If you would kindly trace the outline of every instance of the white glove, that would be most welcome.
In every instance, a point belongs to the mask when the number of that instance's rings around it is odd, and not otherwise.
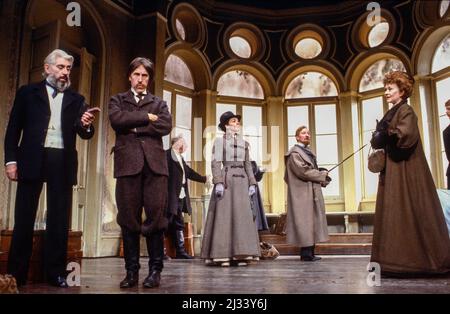
[[[216,183],[215,190],[215,196],[219,199],[223,197],[224,193],[224,185],[222,183],[218,183],[217,185]]]
[[[211,175],[207,175],[207,179],[205,183],[205,186],[208,191],[210,191],[210,190],[213,186],[212,181],[212,177]]]
[[[251,196],[255,194],[256,193],[256,189],[255,185],[251,185],[249,188],[249,196]]]

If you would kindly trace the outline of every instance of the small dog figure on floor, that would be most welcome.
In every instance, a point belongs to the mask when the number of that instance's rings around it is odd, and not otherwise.
[[[0,273],[0,294],[15,294],[19,293],[17,286],[16,280],[13,276],[9,275],[1,275]]]

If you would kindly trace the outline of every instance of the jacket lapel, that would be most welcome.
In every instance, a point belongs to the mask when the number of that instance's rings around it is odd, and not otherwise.
[[[177,157],[176,154],[172,148],[171,149],[170,148],[171,152],[172,159],[175,163],[177,167],[178,167],[181,172],[184,170],[182,169]]]
[[[154,96],[149,93],[147,93],[143,99],[139,106],[141,106],[139,107],[145,106],[151,103],[153,103],[154,97]]]
[[[47,113],[50,113],[50,108],[46,86],[45,81],[42,81],[42,82],[36,85],[34,91],[35,93],[41,101],[40,107]]]
[[[308,154],[303,151],[303,149],[302,149],[296,145],[295,144],[293,151],[294,151],[300,154],[302,158],[303,159],[307,162],[312,166],[314,167],[314,162]]]
[[[131,88],[127,93],[125,99],[124,97],[124,102],[126,102],[135,106],[142,107],[152,103],[154,100],[154,96],[149,93],[147,93],[140,103],[140,104],[137,103],[134,96],[133,91],[132,93]]]
[[[131,90],[129,90],[126,94],[125,99],[124,97],[123,101],[130,104],[134,106],[138,106],[138,104],[137,104],[133,94]]]
[[[63,112],[73,101],[75,99],[73,91],[69,90],[66,90],[64,93],[62,104],[61,112]]]

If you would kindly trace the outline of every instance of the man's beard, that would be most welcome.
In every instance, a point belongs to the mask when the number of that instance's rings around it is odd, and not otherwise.
[[[51,74],[49,74],[47,78],[48,82],[53,86],[60,92],[63,92],[70,87],[71,83],[70,79],[67,75],[67,81],[65,82],[59,81],[61,80],[56,79],[55,75]]]

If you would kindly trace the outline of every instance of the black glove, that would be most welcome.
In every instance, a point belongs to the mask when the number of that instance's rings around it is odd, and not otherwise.
[[[328,173],[328,169],[326,168],[319,167],[318,170],[321,171],[327,171]],[[331,176],[330,178],[327,174],[326,179],[327,180],[325,181],[330,182],[332,181]]]
[[[376,119],[377,124],[376,125],[376,131],[387,131],[390,125],[388,121],[384,120],[379,121],[377,120]]]
[[[388,140],[389,137],[388,134],[387,130],[383,131],[374,131],[372,134],[372,138],[370,142],[373,149],[381,149],[386,147]]]

